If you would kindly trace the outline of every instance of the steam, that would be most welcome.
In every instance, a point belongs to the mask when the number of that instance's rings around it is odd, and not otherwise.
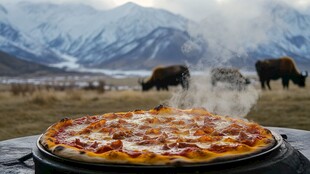
[[[272,41],[270,37],[270,31],[275,31],[276,28],[282,28],[287,27],[285,23],[273,13],[267,1],[257,1],[239,0],[237,4],[236,1],[222,1],[226,3],[220,4],[197,25],[191,25],[189,28],[190,35],[193,36],[192,40],[184,44],[182,50],[185,55],[190,55],[200,49],[199,44],[195,43],[196,38],[203,39],[206,44],[207,54],[202,56],[198,65],[190,65],[190,69],[194,71],[201,71],[201,74],[191,78],[190,87],[188,91],[179,90],[174,93],[172,97],[168,102],[170,106],[184,108],[203,107],[211,112],[222,115],[241,117],[245,117],[251,109],[257,102],[260,92],[251,84],[247,86],[245,90],[231,90],[228,83],[221,83],[213,87],[210,78],[210,69],[216,67],[234,67],[230,62],[233,59],[238,59],[240,60],[249,58],[248,52],[259,48],[260,45],[267,44]],[[279,3],[277,0],[272,3]],[[251,68],[254,69],[254,63]]]
[[[239,91],[237,90],[232,90],[230,85],[225,83],[219,83],[215,86],[212,86],[209,74],[207,70],[203,75],[200,75],[191,80],[190,86],[189,90],[185,91],[178,89],[172,96],[168,103],[169,106],[181,108],[200,108],[202,107],[213,113],[221,115],[225,115],[235,117],[245,117],[250,110],[256,103],[259,97],[259,90],[255,89],[253,85],[247,86],[246,90]]]
[[[226,3],[218,3],[214,11],[210,12],[198,25],[190,25],[188,28],[190,34],[195,38],[202,38],[206,41],[208,53],[202,58],[209,64],[216,66],[223,65],[233,58],[238,58],[240,59],[248,57],[247,52],[257,49],[259,45],[271,43],[272,41],[270,36],[277,34],[277,32],[270,34],[271,31],[277,31],[277,28],[287,28],[289,26],[273,12],[273,8],[280,6],[285,6],[285,4],[275,1],[271,2],[263,1],[258,1],[238,0],[238,2],[234,1],[223,1]]]

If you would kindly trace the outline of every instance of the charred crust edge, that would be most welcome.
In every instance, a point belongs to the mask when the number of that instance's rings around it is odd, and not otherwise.
[[[54,152],[58,152],[64,150],[66,148],[63,146],[59,146],[55,147],[56,148],[52,151]]]
[[[42,145],[47,149],[49,148],[48,144],[45,143],[45,144]]]
[[[157,111],[158,111],[164,108],[165,106],[161,104],[157,106],[153,109]]]
[[[66,118],[61,119],[60,122],[64,122],[69,120],[70,119],[66,117]]]

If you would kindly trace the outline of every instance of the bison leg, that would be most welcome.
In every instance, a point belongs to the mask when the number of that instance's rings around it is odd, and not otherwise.
[[[216,80],[213,79],[211,80],[212,86],[216,86]]]
[[[160,91],[160,86],[156,86],[157,91]]]
[[[288,89],[289,85],[289,78],[285,77],[283,77],[282,80],[283,89]]]
[[[182,88],[188,90],[189,86],[189,85],[188,81],[183,80],[181,83]]]
[[[270,80],[267,80],[266,83],[269,90],[271,90],[270,84]]]
[[[261,86],[264,91],[265,89],[265,81],[263,80],[261,80]]]

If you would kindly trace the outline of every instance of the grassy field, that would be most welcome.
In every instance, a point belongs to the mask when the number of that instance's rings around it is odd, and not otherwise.
[[[263,91],[260,93],[260,97],[256,105],[252,109],[250,113],[248,113],[247,118],[255,121],[265,126],[273,126],[294,128],[308,130],[310,130],[310,81],[308,77],[306,88],[300,88],[296,86],[291,84],[289,90],[283,90],[282,86],[280,81],[276,81],[271,83],[273,90],[271,91]]]
[[[53,123],[65,117],[74,118],[86,115],[102,114],[107,112],[126,111],[131,111],[137,109],[149,109],[163,103],[166,103],[172,95],[171,92],[163,91],[158,92],[154,90],[146,92],[133,90],[113,91],[107,91],[103,93],[99,93],[95,91],[74,90],[68,91],[37,91],[31,95],[21,96],[16,96],[11,94],[8,86],[0,86],[0,140],[2,140],[24,136],[38,134],[42,133],[45,129]],[[308,79],[306,88],[300,88],[291,84],[289,91],[283,90],[280,81],[271,81],[272,91],[261,91],[257,103],[248,114],[246,118],[257,122],[265,126],[273,126],[294,128],[310,130],[310,80]],[[136,79],[126,79],[124,80],[114,80],[113,83],[120,84],[129,84],[136,85]],[[255,88],[260,89],[259,83],[255,83]]]

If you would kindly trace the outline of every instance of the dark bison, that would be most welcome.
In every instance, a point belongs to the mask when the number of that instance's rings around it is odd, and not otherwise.
[[[281,57],[283,58],[261,60],[257,61],[255,65],[257,73],[258,74],[262,89],[265,89],[265,83],[266,83],[270,91],[271,89],[270,84],[270,80],[276,80],[280,78],[282,78],[282,84],[284,89],[288,89],[289,87],[289,80],[292,80],[294,84],[296,84],[301,87],[305,87],[305,80],[308,74],[307,71],[300,73],[297,69],[293,59],[289,57]]]
[[[250,80],[242,75],[238,69],[230,68],[215,68],[211,70],[211,81],[213,86],[215,86],[217,82],[219,82],[228,83],[230,86],[230,88],[240,90],[244,90],[247,85],[250,84]]]
[[[168,86],[176,86],[180,84],[183,88],[184,89],[188,89],[189,85],[189,81],[190,75],[189,70],[186,66],[180,65],[175,65],[171,66],[163,67],[158,67],[154,69],[152,75],[146,82],[138,80],[141,85],[143,91],[147,91],[153,87],[157,87],[156,88],[158,91],[162,89],[164,90],[168,90]]]

